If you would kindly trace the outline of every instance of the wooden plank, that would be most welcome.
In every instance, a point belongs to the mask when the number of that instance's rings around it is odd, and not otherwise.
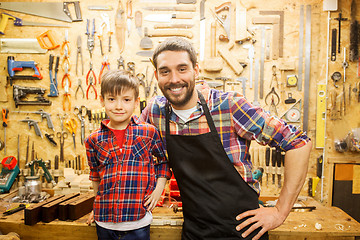
[[[59,204],[62,202],[66,201],[75,197],[79,195],[81,193],[70,193],[72,194],[68,194],[61,198],[57,200],[51,202],[42,206],[42,221],[46,223],[50,222],[58,218],[59,212],[58,214]]]
[[[25,221],[25,225],[33,225],[40,221],[41,221],[42,213],[41,215],[42,206],[47,204],[51,202],[61,198],[65,196],[63,195],[59,195],[50,198],[44,201],[31,206],[25,209],[24,214]]]
[[[81,199],[89,195],[93,195],[93,193],[88,193],[86,194],[81,194],[78,196],[68,200],[59,204],[59,206],[58,213],[59,211],[58,219],[62,221],[64,221],[68,219],[69,204],[73,202],[79,201]]]
[[[71,202],[68,207],[68,216],[70,220],[75,220],[87,214],[92,211],[93,207],[93,204],[95,196],[92,194],[90,194],[82,198],[77,201]]]

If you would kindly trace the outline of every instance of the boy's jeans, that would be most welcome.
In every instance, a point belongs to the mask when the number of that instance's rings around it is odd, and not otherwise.
[[[150,240],[150,225],[146,226],[145,227],[129,231],[119,231],[107,229],[101,227],[96,224],[97,233],[98,237],[98,240]]]

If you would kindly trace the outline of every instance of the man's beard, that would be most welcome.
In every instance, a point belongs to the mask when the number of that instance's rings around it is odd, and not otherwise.
[[[194,81],[191,81],[186,87],[185,85],[186,90],[185,95],[182,95],[178,97],[176,95],[175,97],[170,93],[169,95],[168,91],[164,91],[162,88],[161,90],[169,102],[174,106],[182,107],[188,103],[192,97],[195,87]],[[177,87],[171,86],[169,87],[173,87],[175,88]],[[168,87],[169,86],[165,87],[168,88]]]

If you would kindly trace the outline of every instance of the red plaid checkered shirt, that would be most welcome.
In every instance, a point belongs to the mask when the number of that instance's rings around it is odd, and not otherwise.
[[[139,220],[145,216],[146,210],[144,206],[144,198],[153,192],[155,187],[157,178],[163,177],[170,178],[171,174],[169,169],[167,160],[159,133],[155,127],[149,124],[142,122],[134,115],[125,133],[125,139],[122,148],[118,146],[116,138],[114,134],[107,126],[108,120],[104,120],[101,124],[101,128],[92,133],[85,141],[86,152],[90,169],[90,180],[100,182],[98,191],[96,195],[93,207],[94,213],[94,220],[102,222],[123,222]]]

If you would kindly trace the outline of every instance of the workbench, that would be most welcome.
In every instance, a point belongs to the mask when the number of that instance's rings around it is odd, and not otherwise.
[[[273,240],[318,240],[322,239],[331,240],[360,240],[360,224],[340,209],[336,207],[325,207],[311,198],[307,198],[303,203],[307,206],[313,206],[317,208],[313,211],[297,212],[291,212],[284,224],[270,232],[270,239]],[[97,239],[95,225],[89,226],[85,223],[89,215],[87,215],[75,221],[65,221],[55,220],[49,223],[40,222],[32,226],[24,225],[24,212],[22,211],[6,217],[0,217],[0,231],[4,234],[11,232],[15,232],[19,234],[22,240],[46,240],[50,239],[63,240]],[[154,219],[151,228],[151,239],[176,240],[181,240],[182,212],[174,213],[173,208],[163,207],[157,207],[153,212]],[[321,231],[315,228],[316,223],[321,224]]]

